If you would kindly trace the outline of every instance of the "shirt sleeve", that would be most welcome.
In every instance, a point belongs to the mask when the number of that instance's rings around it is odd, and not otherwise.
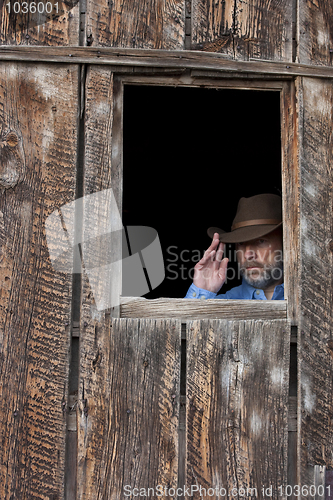
[[[194,299],[212,299],[216,298],[216,293],[203,289],[199,288],[193,284],[189,287],[189,288],[185,297],[185,298]]]

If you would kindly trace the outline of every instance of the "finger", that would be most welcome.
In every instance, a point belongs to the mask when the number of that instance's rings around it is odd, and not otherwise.
[[[219,243],[219,235],[218,233],[214,233],[213,239],[211,244],[206,251],[207,252],[211,252],[211,251],[216,249]]]
[[[220,243],[217,250],[216,255],[216,261],[221,262],[222,260],[225,248],[225,243],[224,245],[221,241]]]
[[[208,252],[208,249],[204,254],[204,255],[200,261],[199,260],[195,267],[198,266],[204,266],[207,262],[211,261],[214,262],[214,260],[216,252],[215,250]]]
[[[225,258],[221,261],[219,271],[219,276],[224,279],[225,277],[228,264],[229,260],[228,258]]]

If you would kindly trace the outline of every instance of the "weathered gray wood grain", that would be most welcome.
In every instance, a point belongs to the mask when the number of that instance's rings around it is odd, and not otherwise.
[[[300,270],[299,266],[300,246],[300,212],[299,208],[300,190],[299,181],[300,177],[299,156],[299,145],[301,141],[299,123],[299,104],[297,98],[297,86],[300,81],[284,83],[281,95],[281,158],[283,213],[284,269],[285,297],[287,301],[288,317],[293,324],[297,325],[299,310],[300,284]]]
[[[92,479],[92,475],[98,467],[101,459],[102,447],[91,452],[92,443],[101,436],[106,436],[108,394],[108,362],[110,354],[110,318],[103,309],[98,310],[96,302],[103,299],[102,295],[104,290],[107,299],[111,290],[109,278],[104,279],[101,266],[105,261],[105,249],[94,236],[96,226],[100,233],[109,230],[105,226],[110,220],[105,205],[100,205],[97,197],[93,206],[94,213],[89,214],[89,205],[84,205],[81,223],[81,228],[84,254],[83,259],[84,271],[82,275],[80,322],[81,326],[80,351],[79,403],[77,416],[78,442],[78,465],[77,469],[78,499],[97,496]],[[102,192],[113,187],[117,190],[117,181],[112,185],[111,145],[112,139],[113,104],[113,73],[107,67],[88,67],[84,86],[85,94],[82,96],[85,108],[83,196],[88,197],[92,194]],[[97,274],[88,276],[86,269],[89,265]],[[94,244],[89,247],[89,241]],[[89,411],[89,417],[85,412]]]
[[[278,486],[285,484],[287,467],[289,340],[290,325],[287,320],[251,320],[245,321],[204,320],[188,322],[187,328],[187,486],[195,485],[220,491],[225,488],[227,496],[233,494],[233,488],[245,488],[257,488],[257,493],[253,492],[251,498],[267,498],[262,493],[262,486],[274,488],[273,498],[278,498]],[[200,490],[195,492],[193,498],[200,498]],[[240,493],[234,498],[243,498]],[[215,492],[211,497],[219,498]]]
[[[106,47],[24,47],[13,47],[0,47],[0,60],[45,62],[52,63],[70,63],[108,65],[120,68],[127,68],[131,74],[132,67],[151,68],[159,69],[160,68],[205,70],[209,71],[232,72],[238,77],[248,75],[273,75],[282,77],[287,76],[307,76],[317,78],[333,78],[333,68],[326,66],[316,66],[312,64],[302,64],[289,62],[250,60],[252,61],[231,60],[222,54],[196,51],[187,51],[155,49],[134,49]]]
[[[85,409],[80,418],[80,448],[79,467],[81,471],[78,498],[89,498],[111,500],[120,498],[130,489],[152,488],[156,491],[158,485],[177,488],[180,360],[181,323],[176,320],[137,320],[113,319],[109,326],[107,349],[100,351],[91,368],[91,384],[85,394]]]
[[[310,2],[306,0],[299,0],[299,23],[297,36],[298,36],[298,61],[305,64],[310,64],[322,66],[332,66],[333,60],[333,25],[332,21],[333,15],[333,5],[331,0],[321,0],[317,2]]]
[[[1,445],[0,468],[0,497],[5,500],[16,498],[23,500],[52,498],[63,498],[68,360],[71,308],[71,275],[55,270],[51,264],[45,231],[45,224],[48,216],[75,197],[76,159],[76,126],[78,102],[78,74],[75,66],[48,67],[41,65],[2,63],[0,70],[0,244],[0,295],[0,435]],[[10,186],[4,182],[4,172],[8,172],[8,168],[18,173],[17,181]]]
[[[110,2],[103,0],[87,0],[86,30],[88,39],[93,46],[129,47],[160,49],[183,49],[185,41],[185,0],[160,0],[156,1],[150,0],[117,0]]]
[[[301,239],[300,253],[301,275],[301,287],[299,325],[299,344],[300,404],[299,413],[301,421],[300,447],[302,471],[301,479],[303,485],[307,479],[307,470],[309,465],[324,465],[328,468],[333,467],[333,435],[332,431],[333,395],[332,289],[333,269],[332,215],[333,197],[332,173],[333,157],[332,149],[333,93],[331,84],[327,81],[317,81],[313,79],[303,79],[299,94],[302,112],[300,119],[302,124],[301,165],[301,197],[300,201],[301,213],[300,223]]]
[[[216,318],[233,319],[243,319],[254,318],[261,319],[266,318],[275,319],[287,317],[287,305],[286,301],[259,301],[229,300],[211,299],[207,300],[187,299],[176,299],[164,298],[149,300],[142,298],[121,297],[121,317],[129,317],[133,318],[144,317],[151,317],[166,318],[170,317],[182,319],[183,321],[193,319],[212,319]]]
[[[14,46],[34,45],[47,46],[74,46],[79,45],[80,23],[80,9],[79,2],[74,0],[65,3],[61,1],[49,0],[41,2],[27,2],[28,6],[22,6],[23,2],[16,2],[12,0],[2,1],[0,7],[0,44]],[[46,22],[38,22],[38,19],[42,20],[42,16],[38,16],[38,8],[41,13],[48,11],[51,13]],[[34,13],[34,7],[36,7],[37,14]],[[27,14],[22,13],[26,10],[28,10]],[[5,5],[10,3],[10,8]],[[55,15],[58,11],[59,15]]]
[[[232,58],[246,60],[251,58],[280,61],[292,61],[292,2],[275,0],[248,0],[244,1],[234,0],[193,0],[192,5],[192,49],[210,52],[219,52],[227,55]]]

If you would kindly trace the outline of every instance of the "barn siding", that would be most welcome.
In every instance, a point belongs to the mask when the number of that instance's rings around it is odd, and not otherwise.
[[[155,488],[160,484],[176,489],[178,470],[178,440],[181,324],[178,320],[120,319],[112,319],[102,332],[96,332],[95,357],[82,378],[82,383],[88,378],[84,394],[86,411],[80,411],[78,423],[79,433],[79,456],[78,460],[79,476],[79,490],[77,499],[116,500],[129,491],[124,488]]]
[[[110,131],[121,133],[121,105],[113,100],[112,87],[118,84],[111,69],[94,66],[82,68],[80,75],[78,66],[0,62],[0,148],[1,328],[1,436],[2,444],[0,498],[29,498],[62,499],[64,494],[65,438],[69,363],[72,281],[69,275],[53,269],[47,251],[44,226],[47,215],[75,199],[75,191],[85,195],[112,188],[120,209],[121,203],[121,152],[113,145],[122,143]],[[331,331],[332,289],[332,82],[324,79],[297,78],[291,93],[285,91],[282,102],[284,211],[288,226],[288,243],[292,258],[286,269],[286,281],[289,285],[288,317],[299,330],[299,373],[298,438],[299,484],[311,484],[313,475],[309,467],[321,465],[333,468],[332,417],[332,336]],[[286,0],[212,0],[104,1],[88,0],[85,8],[84,2],[69,4],[58,18],[38,26],[32,20],[9,17],[3,3],[1,11],[0,45],[18,45],[115,47],[213,52],[241,61],[254,59],[287,62],[294,61],[319,67],[332,67],[333,47],[333,6],[330,0],[290,2]],[[97,470],[109,471],[103,447],[109,427],[105,414],[112,406],[111,392],[102,384],[109,376],[111,317],[119,314],[117,306],[107,314],[98,312],[91,291],[92,281],[82,274],[81,294],[74,299],[80,306],[81,343],[80,374],[77,399],[77,424],[72,424],[70,440],[78,451],[78,468],[72,465],[71,475],[79,482],[78,498],[113,491],[111,475],[104,483]],[[78,138],[81,134],[80,170],[85,174],[81,185],[76,187]],[[112,281],[113,295],[119,294],[119,282]],[[83,223],[82,235],[89,234],[89,227]],[[177,60],[178,69],[184,61]]]
[[[332,385],[333,375],[332,342],[332,229],[333,188],[332,183],[332,120],[333,94],[331,81],[308,79],[304,79],[300,91],[302,106],[301,185],[301,305],[299,324],[300,333],[299,337],[300,375],[301,433],[300,437],[302,469],[302,482],[306,481],[307,465],[325,465],[330,468],[333,466],[333,442],[332,423],[333,403],[332,399],[333,389]]]
[[[1,444],[0,469],[0,495],[2,499],[39,499],[62,498],[63,494],[69,339],[71,310],[71,275],[56,271],[51,264],[46,240],[45,227],[46,218],[65,203],[73,200],[75,196],[76,164],[76,133],[78,73],[76,66],[37,66],[26,64],[2,63],[0,70],[0,121],[1,125],[0,172],[0,187],[1,299],[0,346],[1,376],[0,394]]]
[[[185,42],[185,0],[147,0],[143,2],[139,0],[116,0],[112,2],[105,0],[87,0],[86,32],[89,45],[135,48],[170,49],[184,50]]]
[[[291,61],[293,44],[293,3],[287,0],[248,0],[244,1],[234,0],[192,0],[192,49],[210,52],[218,52],[239,60],[257,59],[281,61]]]
[[[333,62],[333,5],[331,0],[322,0],[311,2],[304,0],[300,0],[299,7],[299,29],[298,34],[299,56],[299,62],[306,64],[332,66]]]
[[[78,1],[66,2],[51,0],[47,0],[54,6],[57,2],[59,11],[59,16],[55,15],[46,23],[38,23],[38,19],[36,15],[30,14],[14,14],[14,1],[7,0],[2,2],[0,10],[0,45],[19,45],[64,46],[75,46],[79,45],[80,33],[80,6]],[[6,7],[8,1],[11,3],[11,14]],[[46,0],[41,3],[46,6]],[[52,12],[56,12],[53,8]]]
[[[267,498],[261,487],[272,488],[273,498],[280,498],[278,487],[286,484],[287,474],[287,413],[289,370],[289,338],[290,326],[287,320],[262,321],[258,320],[236,321],[216,320],[188,321],[187,328],[188,356],[187,371],[187,485],[199,485],[203,488],[221,491],[225,488],[227,496],[233,496],[234,489],[246,492],[256,488],[258,494],[248,495],[252,498]],[[200,490],[195,492],[193,499],[202,497]],[[237,499],[247,495],[240,493]]]

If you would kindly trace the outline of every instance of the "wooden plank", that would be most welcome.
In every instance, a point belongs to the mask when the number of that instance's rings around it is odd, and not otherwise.
[[[246,60],[251,58],[269,60],[292,61],[292,21],[293,17],[292,2],[285,0],[247,0],[243,1],[235,0],[192,0],[192,49],[223,53],[233,58]]]
[[[299,76],[306,76],[316,78],[333,78],[333,67],[328,67],[286,62],[262,61],[253,60],[249,61],[231,60],[220,54],[196,51],[186,51],[131,49],[106,47],[29,47],[0,47],[0,60],[45,62],[52,63],[70,63],[108,65],[118,67],[120,72],[127,68],[129,73],[133,72],[133,68],[142,69],[153,68],[157,69],[168,68],[175,70],[196,69],[235,73],[240,77],[242,73],[246,78],[249,74],[266,75],[278,75],[282,77]]]
[[[105,279],[99,275],[103,266],[97,267],[92,266],[92,270],[96,269],[97,275],[88,277],[87,273],[82,273],[80,322],[82,327],[80,338],[80,372],[77,414],[78,444],[78,465],[77,472],[78,498],[89,498],[88,492],[93,487],[90,483],[95,465],[100,458],[100,454],[90,457],[91,442],[95,439],[94,433],[104,432],[106,401],[103,394],[103,385],[108,375],[108,366],[109,348],[110,316],[104,309],[97,310],[97,299],[102,300],[103,290],[109,298],[107,289],[110,284],[109,275]],[[87,67],[86,80],[82,83],[85,92],[82,96],[85,108],[83,195],[87,198],[93,193],[104,192],[110,188],[114,173],[111,162],[113,107],[113,74],[108,67]],[[101,234],[105,234],[106,226],[111,220],[104,205],[98,207],[98,199],[96,199],[96,206],[92,205],[95,210],[93,217],[89,214],[89,205],[83,204],[82,241],[85,241],[83,261],[85,266],[96,256],[96,262],[104,265],[105,247],[95,242],[91,248],[87,245],[94,234],[94,224]],[[86,417],[85,401],[89,401],[89,421]],[[86,425],[92,422],[90,434]],[[113,181],[113,186],[117,191],[117,182]],[[100,276],[100,285],[97,284]],[[96,498],[93,493],[91,498]]]
[[[297,94],[296,83],[285,83],[281,95],[281,125],[282,189],[283,213],[284,267],[285,296],[288,306],[288,317],[291,321],[293,325],[297,325],[299,310],[300,275],[299,264],[300,244],[299,227],[300,229],[299,199],[300,195],[299,190],[299,179],[300,175],[299,158],[299,132]]]
[[[333,468],[333,439],[332,424],[333,402],[333,354],[332,331],[332,289],[333,267],[332,216],[333,195],[332,176],[333,155],[331,146],[333,115],[333,90],[329,81],[320,81],[305,78],[300,86],[298,96],[302,112],[300,117],[302,140],[300,155],[301,161],[301,196],[300,200],[301,214],[300,226],[301,236],[300,258],[301,272],[301,288],[299,320],[299,342],[300,406],[299,410],[301,430],[300,436],[301,470],[300,484],[308,484],[308,466],[322,465],[328,468]]]
[[[7,0],[0,3],[0,45],[18,45],[16,46],[29,45],[54,46],[60,45],[71,46],[79,45],[79,32],[80,14],[79,1],[63,2],[58,0],[49,0],[41,2],[27,2],[28,5],[23,5],[24,2],[16,2],[12,0]],[[47,10],[49,15],[44,15]],[[36,13],[34,10],[36,6]]]
[[[0,271],[0,348],[1,370],[0,397],[0,433],[1,445],[0,468],[0,497],[5,500],[16,498],[24,500],[54,498],[63,499],[67,389],[68,383],[68,357],[70,333],[72,275],[54,269],[51,263],[45,232],[47,217],[64,204],[75,199],[76,163],[76,126],[78,106],[78,69],[71,65],[52,67],[41,65],[2,63],[0,70],[0,236],[1,248]]]
[[[289,334],[290,328],[287,320],[249,320],[245,321],[201,320],[187,323],[188,354],[187,365],[187,488],[193,487],[193,498],[202,498],[205,488],[207,497],[216,498],[232,496],[236,498],[286,498],[285,494],[279,495],[279,487],[285,484],[287,476],[288,408]],[[265,489],[272,487],[272,495]]]
[[[84,382],[84,409],[81,405],[79,421],[79,488],[78,499],[114,500],[126,496],[138,496],[143,489],[153,488],[156,493],[159,484],[169,488],[177,488],[180,360],[181,324],[178,320],[138,320],[112,319],[103,345],[97,331],[95,357],[90,364],[86,365],[82,378]]]
[[[331,0],[322,0],[319,2],[310,2],[306,0],[299,0],[299,25],[298,42],[299,50],[298,59],[300,63],[311,64],[322,66],[332,66],[333,60],[333,5]]]
[[[183,49],[185,41],[185,0],[161,0],[157,2],[153,0],[115,0],[111,2],[104,0],[87,0],[87,10],[86,23],[87,39],[95,46],[129,47],[160,49]]]
[[[268,301],[228,300],[214,299],[202,300],[163,298],[149,300],[142,298],[121,297],[121,317],[136,318],[140,317],[165,318],[172,317],[184,320],[195,319],[221,318],[228,319],[246,319],[251,318],[266,319],[281,319],[287,317],[287,301]]]

